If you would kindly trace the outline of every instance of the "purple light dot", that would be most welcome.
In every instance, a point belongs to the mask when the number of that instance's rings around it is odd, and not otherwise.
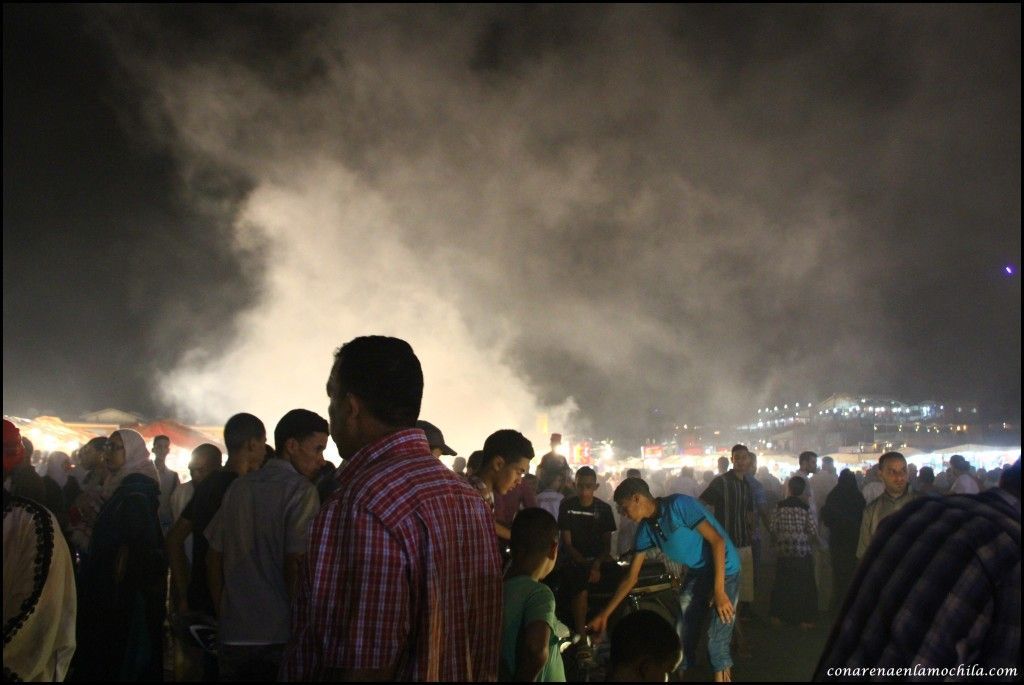
[[[1005,267],[1005,271],[1008,275],[1012,275],[1014,272],[1013,267],[1009,265]]]

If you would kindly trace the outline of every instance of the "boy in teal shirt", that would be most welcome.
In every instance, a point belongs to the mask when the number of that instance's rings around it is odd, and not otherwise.
[[[511,546],[512,562],[503,584],[503,626],[500,670],[502,680],[546,682],[565,682],[564,664],[558,646],[557,628],[558,624],[555,614],[555,598],[550,588],[541,582],[554,568],[557,557],[559,531],[556,519],[548,512],[539,508],[529,508],[518,512],[511,529]]]

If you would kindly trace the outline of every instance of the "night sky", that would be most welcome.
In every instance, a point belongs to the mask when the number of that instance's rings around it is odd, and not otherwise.
[[[69,417],[108,406],[205,422],[252,410],[270,424],[295,405],[327,413],[324,386],[335,347],[358,334],[385,333],[409,339],[425,366],[424,417],[440,425],[461,452],[497,427],[519,427],[538,440],[537,413],[547,412],[551,429],[637,437],[652,409],[693,421],[738,421],[767,403],[819,400],[836,391],[887,394],[906,400],[974,400],[988,413],[1019,420],[1021,391],[1020,6],[600,7],[97,7],[4,5],[3,412],[53,412]]]

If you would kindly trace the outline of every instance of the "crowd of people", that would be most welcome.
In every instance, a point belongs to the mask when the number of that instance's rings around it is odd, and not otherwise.
[[[757,454],[737,444],[715,473],[600,473],[587,465],[573,472],[560,453],[557,433],[531,475],[533,444],[516,429],[498,429],[467,460],[457,456],[437,427],[419,418],[424,379],[419,360],[406,341],[374,336],[353,339],[337,350],[327,381],[328,418],[296,408],[278,420],[270,437],[260,417],[237,413],[223,426],[226,455],[213,443],[193,449],[185,484],[165,465],[171,440],[122,429],[82,446],[74,459],[58,451],[48,455],[44,477],[31,468],[32,446],[8,420],[4,424],[4,680],[140,681],[165,679],[168,662],[177,681],[353,680],[564,681],[566,676],[600,672],[610,681],[657,681],[679,677],[705,655],[717,682],[732,680],[733,652],[746,650],[742,627],[760,593],[770,592],[769,621],[811,630],[829,612],[837,618],[814,677],[828,680],[834,667],[902,665],[1020,667],[1020,464],[985,473],[956,455],[939,476],[926,467],[916,472],[899,452],[885,453],[868,473],[837,472],[832,459],[804,451],[797,470],[783,482],[757,465]],[[646,566],[662,568],[675,580],[672,622],[653,610],[628,610]],[[337,470],[323,459],[330,438],[344,461]],[[598,663],[594,642],[610,640],[607,663]],[[437,458],[456,456],[451,469]]]

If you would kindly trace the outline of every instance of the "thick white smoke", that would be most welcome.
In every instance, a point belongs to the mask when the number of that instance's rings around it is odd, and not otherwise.
[[[829,172],[833,148],[858,146],[857,111],[841,112],[800,79],[814,73],[813,56],[794,52],[756,72],[742,72],[744,96],[680,36],[688,26],[669,12],[649,8],[601,10],[592,16],[558,10],[477,9],[345,8],[285,13],[284,29],[235,28],[196,49],[178,47],[149,14],[130,15],[134,34],[153,44],[120,43],[128,72],[151,87],[152,104],[184,169],[209,164],[246,177],[254,187],[234,225],[240,250],[262,253],[265,288],[259,305],[239,317],[236,338],[221,349],[196,351],[163,378],[167,397],[180,407],[217,420],[244,409],[272,421],[291,406],[325,410],[324,384],[335,347],[358,334],[381,333],[407,338],[422,359],[427,383],[422,417],[439,424],[459,452],[472,450],[496,427],[517,426],[544,447],[538,414],[550,414],[550,430],[573,430],[567,419],[578,402],[581,429],[603,436],[639,426],[654,407],[672,416],[735,416],[786,391],[802,402],[867,378],[884,378],[894,362],[885,353],[890,329],[869,323],[881,319],[866,245],[852,237],[865,231],[846,204],[847,188]],[[798,100],[772,90],[781,79]],[[263,53],[264,33],[280,39]]]

